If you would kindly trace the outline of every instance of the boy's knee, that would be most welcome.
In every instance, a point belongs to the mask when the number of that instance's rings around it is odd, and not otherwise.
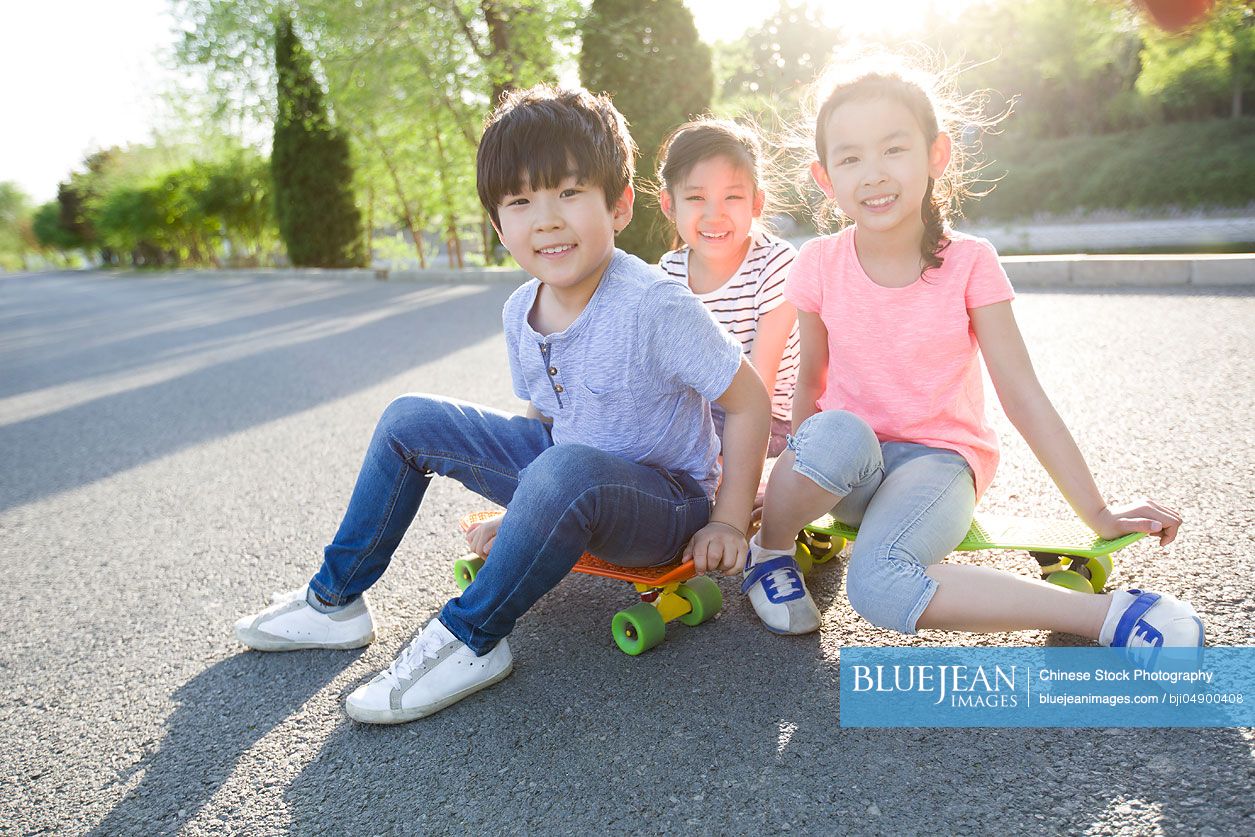
[[[546,503],[554,504],[554,512],[558,513],[582,494],[597,485],[598,461],[607,454],[589,446],[577,444],[560,444],[546,449],[520,473],[519,490],[543,497]]]
[[[377,424],[379,430],[386,433],[394,433],[399,430],[416,426],[430,420],[434,410],[438,409],[438,401],[426,395],[407,394],[395,398],[384,410]]]
[[[822,487],[839,496],[844,496],[867,479],[883,465],[878,439],[869,425],[859,417],[847,411],[825,411],[813,415],[803,422],[790,442],[795,458],[794,470],[814,480]]]

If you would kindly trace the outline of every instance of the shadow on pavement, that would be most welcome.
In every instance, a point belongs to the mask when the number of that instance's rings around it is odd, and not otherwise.
[[[293,652],[281,655],[244,652],[216,664],[179,687],[171,697],[177,706],[166,722],[166,731],[155,752],[140,761],[131,772],[143,771],[143,778],[90,833],[99,835],[173,833],[192,818],[232,774],[241,756],[358,658],[360,651],[338,652]]]
[[[71,381],[89,396],[67,395],[70,400],[62,409],[31,407],[39,413],[0,427],[0,448],[6,451],[5,475],[0,487],[0,511],[85,485],[157,458],[341,398],[499,333],[501,307],[509,288],[490,287],[461,288],[366,286],[349,293],[343,283],[309,283],[316,300],[271,301],[264,312],[242,311],[223,321],[150,335],[146,340],[124,338],[111,348],[121,355],[89,349],[71,351],[56,362],[73,372],[59,376],[61,383]],[[161,356],[179,355],[152,380],[117,381],[92,398],[93,376],[106,377],[133,366],[161,361]],[[218,284],[186,280],[193,291],[181,284],[166,286],[183,307],[186,296],[209,295]],[[68,452],[69,466],[48,467],[50,450]],[[265,284],[255,280],[225,291],[229,294]],[[197,358],[208,342],[222,355]],[[286,291],[299,293],[292,282]]]

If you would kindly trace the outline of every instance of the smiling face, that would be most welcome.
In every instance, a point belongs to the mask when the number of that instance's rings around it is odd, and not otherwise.
[[[679,236],[693,253],[713,264],[742,258],[747,247],[753,220],[761,215],[764,194],[757,190],[751,173],[725,156],[717,156],[698,161],[675,188],[660,192],[660,204],[664,214],[675,223]]]
[[[614,252],[614,235],[626,226],[632,216],[633,192],[628,186],[610,208],[601,187],[579,181],[576,175],[570,174],[553,187],[534,189],[524,182],[518,192],[505,195],[497,206],[498,232],[503,243],[522,268],[545,284],[556,288],[579,290],[590,284],[595,286]]]
[[[925,137],[918,122],[906,106],[890,97],[857,98],[838,106],[829,115],[824,136],[826,161],[812,164],[812,173],[818,185],[863,232],[922,237],[924,230],[922,206],[930,178],[940,178],[949,162],[951,142],[944,132],[930,140]]]

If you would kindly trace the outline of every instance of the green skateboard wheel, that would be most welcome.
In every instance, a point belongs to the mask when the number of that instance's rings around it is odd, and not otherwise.
[[[794,556],[799,568],[803,575],[809,574],[813,567],[814,559],[811,550],[806,543],[798,542],[796,546]]]
[[[478,572],[484,564],[484,559],[477,556],[469,556],[454,561],[454,580],[460,590],[465,591],[474,580]]]
[[[813,563],[819,565],[826,563],[836,557],[844,548],[846,544],[846,539],[839,537],[833,537],[829,539],[816,540],[812,550],[812,555]]]
[[[1107,581],[1112,573],[1113,565],[1110,556],[1097,556],[1087,560],[1086,566],[1089,571],[1091,585],[1094,592],[1100,592],[1105,589]]]
[[[661,643],[665,637],[665,623],[655,607],[648,603],[642,602],[615,614],[612,620],[612,636],[619,649],[628,655],[637,656]]]
[[[696,626],[712,618],[720,611],[722,604],[721,592],[717,584],[707,576],[698,576],[680,585],[676,591],[679,596],[689,603],[692,609],[689,613],[681,615],[678,619],[685,625]]]
[[[1072,570],[1060,570],[1048,575],[1045,581],[1077,592],[1090,593],[1096,592],[1089,579],[1079,573]]]

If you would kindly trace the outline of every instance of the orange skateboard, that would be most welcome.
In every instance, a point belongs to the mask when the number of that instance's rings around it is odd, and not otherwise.
[[[620,650],[634,657],[661,643],[665,637],[666,623],[677,619],[686,625],[695,626],[713,618],[721,609],[722,599],[719,587],[712,579],[697,575],[692,561],[676,561],[656,567],[631,568],[614,565],[585,552],[573,567],[574,572],[615,579],[633,584],[640,597],[640,602],[615,614],[611,623],[613,639]],[[465,591],[485,562],[479,555],[469,554],[454,562],[454,578],[459,588]],[[475,512],[462,517],[460,527],[464,533],[481,522],[498,516],[500,512]]]

